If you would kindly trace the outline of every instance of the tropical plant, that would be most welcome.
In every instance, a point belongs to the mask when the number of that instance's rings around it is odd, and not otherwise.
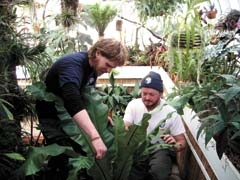
[[[55,59],[56,59],[65,54],[73,52],[85,50],[84,51],[88,50],[88,45],[92,45],[93,40],[90,35],[85,32],[88,28],[87,21],[88,23],[90,18],[85,16],[78,1],[74,0],[75,1],[61,0],[61,13],[55,15],[51,15],[47,18],[54,18],[56,23],[56,27],[54,29],[47,25],[47,20],[45,19],[41,20],[44,22],[39,35],[47,41],[47,47],[46,51]],[[47,9],[41,9],[44,11]]]
[[[9,108],[6,107],[6,105],[7,105],[12,108],[12,105],[10,104],[5,100],[1,98],[0,99],[0,118],[5,118],[11,120],[13,120],[13,115],[10,111]],[[0,97],[5,95],[1,94],[0,93]]]
[[[118,11],[116,8],[109,5],[102,6],[100,3],[96,3],[92,5],[88,5],[86,9],[87,13],[90,15],[92,22],[91,22],[93,26],[94,26],[98,33],[99,37],[104,37],[104,32],[108,25],[113,19],[117,14],[117,10]]]
[[[108,107],[109,112],[109,116],[112,117],[113,114],[123,117],[124,113],[124,112],[129,101],[133,99],[138,97],[140,92],[139,85],[137,82],[133,90],[129,90],[128,87],[121,85],[115,83],[115,81],[114,74],[115,76],[117,72],[113,71],[109,74],[109,78],[110,86],[106,85],[102,85],[102,86],[100,89],[100,94],[102,97],[104,105],[105,103]]]
[[[93,41],[90,36],[90,35],[77,31],[76,34],[76,36],[72,37],[68,35],[65,30],[60,27],[56,30],[51,30],[47,31],[42,34],[42,38],[45,38],[47,41],[47,48],[46,50],[48,54],[50,54],[53,59],[56,59],[65,54],[78,51],[87,51],[88,47],[86,46],[89,44],[91,45]]]
[[[27,151],[26,146],[23,145],[21,141],[20,126],[14,120],[2,119],[1,118],[0,125],[0,175],[1,179],[20,179],[16,173],[14,171],[21,166],[25,159],[24,156],[24,154],[25,156]]]
[[[178,15],[178,19],[176,16],[170,16],[170,18],[174,24],[174,29],[170,34],[168,40],[169,45],[167,58],[169,66],[169,73],[172,75],[176,75],[177,79],[176,83],[184,81],[198,81],[198,76],[199,66],[202,62],[205,44],[207,37],[204,33],[205,29],[202,25],[197,12],[197,5],[201,1],[187,1],[186,5],[186,12],[182,12]]]
[[[166,45],[163,43],[153,43],[151,40],[151,45],[145,47],[144,50],[136,49],[132,46],[128,46],[129,58],[126,64],[126,65],[135,66],[156,66],[163,67],[167,72],[168,70],[168,66],[166,57],[167,51],[168,50]]]
[[[47,10],[47,4],[51,1],[47,0],[45,3],[40,6],[37,6],[36,3],[30,3],[31,6],[27,5],[18,7],[22,12],[23,10],[23,15],[27,21],[23,25],[26,30],[26,23],[33,24],[34,33],[39,39],[44,40],[44,44],[46,47],[45,53],[46,51],[53,60],[54,60],[65,54],[76,51],[87,50],[87,46],[92,44],[92,40],[90,35],[86,33],[87,27],[86,21],[88,21],[89,17],[87,18],[81,16],[82,11],[81,6],[78,1],[74,0],[73,1],[65,0],[61,0],[61,12],[57,14],[46,14]],[[49,27],[49,23],[51,23],[55,21],[55,25]],[[43,13],[43,16],[38,16],[39,12]],[[26,9],[28,9],[31,14],[27,13]],[[51,66],[48,63],[45,67]]]
[[[70,0],[72,1],[66,0],[61,0],[61,4],[62,14],[59,16],[57,16],[57,19],[59,19],[63,26],[68,28],[76,24],[79,20],[77,16],[77,13],[79,2],[78,0]]]
[[[18,85],[16,71],[16,67],[24,64],[27,68],[32,67],[30,74],[32,80],[36,80],[37,76],[38,76],[37,72],[40,72],[41,67],[43,70],[44,63],[51,61],[51,59],[44,53],[45,47],[44,43],[41,40],[34,36],[26,33],[22,31],[17,32],[16,28],[16,24],[17,18],[15,12],[14,4],[5,3],[1,3],[2,10],[0,16],[2,17],[0,21],[1,21],[0,29],[1,33],[0,37],[1,41],[0,50],[0,56],[1,60],[0,65],[0,71],[1,83],[0,94],[5,94],[4,99],[13,106],[13,108],[9,107],[15,119],[21,119],[22,114],[24,106],[21,105],[25,100],[21,89]],[[33,44],[34,41],[37,44]],[[42,60],[45,59],[45,61]]]
[[[70,116],[64,108],[63,103],[58,97],[45,91],[45,86],[41,81],[28,87],[29,90],[35,98],[50,101],[54,101],[59,114],[64,132],[73,140],[80,145],[87,154],[86,157],[81,156],[73,151],[71,147],[65,147],[54,144],[43,147],[31,147],[30,152],[23,166],[19,170],[18,172],[23,172],[27,176],[33,175],[39,173],[45,162],[49,156],[52,157],[64,153],[71,157],[69,163],[73,168],[69,175],[69,179],[76,179],[79,170],[87,167],[89,175],[96,179],[103,180],[122,179],[126,179],[129,173],[131,167],[133,154],[138,148],[141,145],[146,141],[146,129],[148,125],[148,121],[152,115],[148,114],[144,114],[141,126],[135,125],[130,127],[129,131],[125,132],[124,124],[122,118],[118,116],[113,116],[115,124],[114,127],[108,126],[107,118],[108,110],[106,105],[102,103],[101,97],[95,89],[91,88],[87,88],[84,94],[86,101],[85,105],[94,124],[108,148],[108,151],[104,158],[100,160],[94,159],[94,154],[89,137],[73,122]],[[98,106],[94,105],[98,103]]]
[[[214,46],[206,47],[205,54],[205,58],[202,64],[201,70],[201,74],[203,74],[201,79],[205,78],[209,79],[213,78],[210,76],[216,74],[214,73],[223,74],[232,74],[238,76],[240,72],[240,67],[238,57],[239,59],[240,54],[239,49],[240,47],[239,38],[237,38],[238,35],[234,32],[222,32],[224,33],[219,33],[218,37],[214,37],[217,38],[221,38],[221,40],[216,44]],[[238,42],[232,44],[233,41]]]
[[[79,22],[79,18],[70,11],[65,11],[64,13],[64,11],[59,15],[55,17],[57,25],[59,21],[60,22],[61,22],[64,27],[68,28],[78,23]]]
[[[217,10],[215,7],[215,5],[210,2],[209,1],[209,6],[208,8],[204,7],[202,8],[204,9],[200,9],[199,14],[200,17],[202,21],[206,24],[208,24],[207,20],[206,18],[210,19],[214,19],[216,18]]]
[[[20,122],[24,121],[24,117],[34,117],[35,112],[32,106],[32,100],[18,84],[17,75],[16,70],[18,66],[25,66],[29,71],[32,81],[38,79],[38,74],[51,60],[48,55],[44,52],[45,48],[45,43],[37,37],[30,34],[25,31],[26,27],[17,26],[17,23],[22,23],[23,19],[16,16],[16,6],[23,2],[21,1],[9,1],[5,0],[0,2],[0,60],[0,114],[0,126],[1,130],[0,143],[1,144],[0,151],[1,160],[0,163],[0,177],[3,179],[16,179],[20,178],[14,172],[22,163],[24,160],[24,156],[27,151],[26,145],[22,143],[22,131]]]
[[[240,115],[239,110],[240,106],[239,102],[240,94],[240,81],[235,76],[231,75],[215,75],[215,78],[211,82],[207,82],[201,83],[201,87],[195,83],[189,84],[185,86],[181,87],[181,91],[178,91],[179,98],[172,101],[172,105],[177,109],[179,113],[183,114],[183,110],[185,106],[189,106],[196,112],[200,119],[201,125],[199,129],[197,135],[198,139],[200,135],[204,131],[205,139],[205,144],[206,146],[213,137],[216,141],[216,149],[220,159],[225,151],[226,153],[226,148],[230,147],[234,152],[239,153],[239,149],[240,145],[238,141],[240,129]],[[176,95],[171,94],[168,98],[170,99]]]
[[[146,21],[147,17],[152,17],[161,16],[165,14],[169,14],[173,12],[174,12],[178,3],[183,3],[183,0],[164,0],[160,1],[156,0],[135,0],[135,4],[137,9],[139,13],[140,18]]]
[[[175,93],[169,95],[169,98],[174,100],[172,102],[181,114],[185,106],[190,106],[197,114],[201,123],[197,133],[197,138],[204,134],[205,138],[205,144],[206,146],[213,137],[215,141],[217,153],[220,159],[224,152],[229,158],[230,156],[234,165],[240,170],[238,164],[239,162],[234,159],[239,159],[239,151],[240,143],[239,145],[240,131],[240,114],[239,110],[240,106],[239,100],[240,96],[240,82],[239,75],[240,71],[239,64],[239,47],[240,45],[238,36],[239,30],[236,25],[233,32],[220,32],[216,37],[218,41],[205,49],[204,61],[200,62],[199,77],[199,82],[193,82],[184,84],[181,86],[179,85]],[[235,44],[230,42],[235,41]],[[179,97],[175,99],[173,97],[177,97]]]

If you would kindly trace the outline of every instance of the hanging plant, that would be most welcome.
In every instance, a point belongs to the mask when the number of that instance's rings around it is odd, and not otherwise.
[[[56,19],[57,24],[59,24],[60,21],[64,27],[69,27],[77,23],[78,21],[77,12],[78,4],[79,4],[77,0],[61,0],[61,4],[62,14],[57,16]]]
[[[63,12],[66,11],[71,11],[74,16],[78,15],[77,14],[77,11],[79,3],[78,0],[61,0],[61,7]]]
[[[199,10],[198,14],[200,18],[203,23],[208,24],[207,18],[208,19],[215,19],[217,14],[217,9],[216,9],[214,4],[210,4],[209,7],[210,8],[203,7],[203,9],[200,9],[200,12]]]
[[[77,18],[74,14],[73,16],[73,13],[70,11],[65,11],[60,15],[58,15],[55,17],[56,25],[59,25],[61,23],[63,26],[68,28],[73,25],[79,22],[78,16]]]
[[[210,11],[207,12],[206,16],[210,19],[215,19],[216,17],[217,11],[216,8],[215,10],[213,6],[213,10],[211,7]]]
[[[136,0],[135,3],[140,16],[143,20],[146,20],[147,17],[152,17],[161,16],[165,14],[167,14],[175,10],[176,7],[178,3],[182,3],[184,1],[180,0],[160,0],[162,1],[156,0]]]
[[[201,48],[203,45],[203,40],[200,34],[201,33],[195,32],[192,33],[192,32],[183,31],[179,33],[173,33],[171,40],[171,43],[172,47],[183,48],[191,48],[189,49],[197,48]]]

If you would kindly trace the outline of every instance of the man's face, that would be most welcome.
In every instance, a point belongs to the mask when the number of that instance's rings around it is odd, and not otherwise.
[[[97,74],[99,76],[105,73],[110,73],[113,68],[116,68],[117,64],[117,62],[113,61],[111,61],[105,57],[101,55],[101,54],[98,50],[96,53],[96,58],[94,62],[94,67]]]
[[[160,92],[154,89],[145,87],[142,87],[141,90],[141,97],[144,104],[149,111],[152,110],[159,104],[160,100],[161,97],[163,93]]]

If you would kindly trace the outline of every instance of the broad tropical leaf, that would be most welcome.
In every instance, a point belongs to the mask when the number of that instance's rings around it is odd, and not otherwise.
[[[151,115],[146,113],[143,116],[142,122],[141,126],[135,125],[129,126],[129,130],[125,135],[122,131],[123,126],[121,124],[121,120],[116,123],[119,128],[116,132],[118,139],[116,139],[117,150],[116,154],[116,158],[114,161],[114,180],[118,180],[127,179],[128,176],[132,165],[133,159],[133,154],[139,149],[142,144],[146,142],[147,139],[146,130],[148,126],[148,121],[151,117]]]
[[[26,176],[34,174],[39,171],[46,160],[51,156],[56,156],[61,154],[64,153],[68,154],[72,156],[75,155],[76,157],[76,153],[75,153],[72,148],[68,147],[60,146],[56,144],[52,144],[44,147],[30,147],[29,150],[28,157],[27,157],[25,162],[18,171],[20,172],[24,172],[24,173]]]

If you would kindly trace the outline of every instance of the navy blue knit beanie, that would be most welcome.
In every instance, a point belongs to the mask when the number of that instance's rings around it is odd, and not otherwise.
[[[163,92],[163,82],[161,78],[160,74],[157,73],[153,71],[151,71],[142,79],[141,83],[140,88],[144,87],[151,88],[157,90],[161,92]]]

